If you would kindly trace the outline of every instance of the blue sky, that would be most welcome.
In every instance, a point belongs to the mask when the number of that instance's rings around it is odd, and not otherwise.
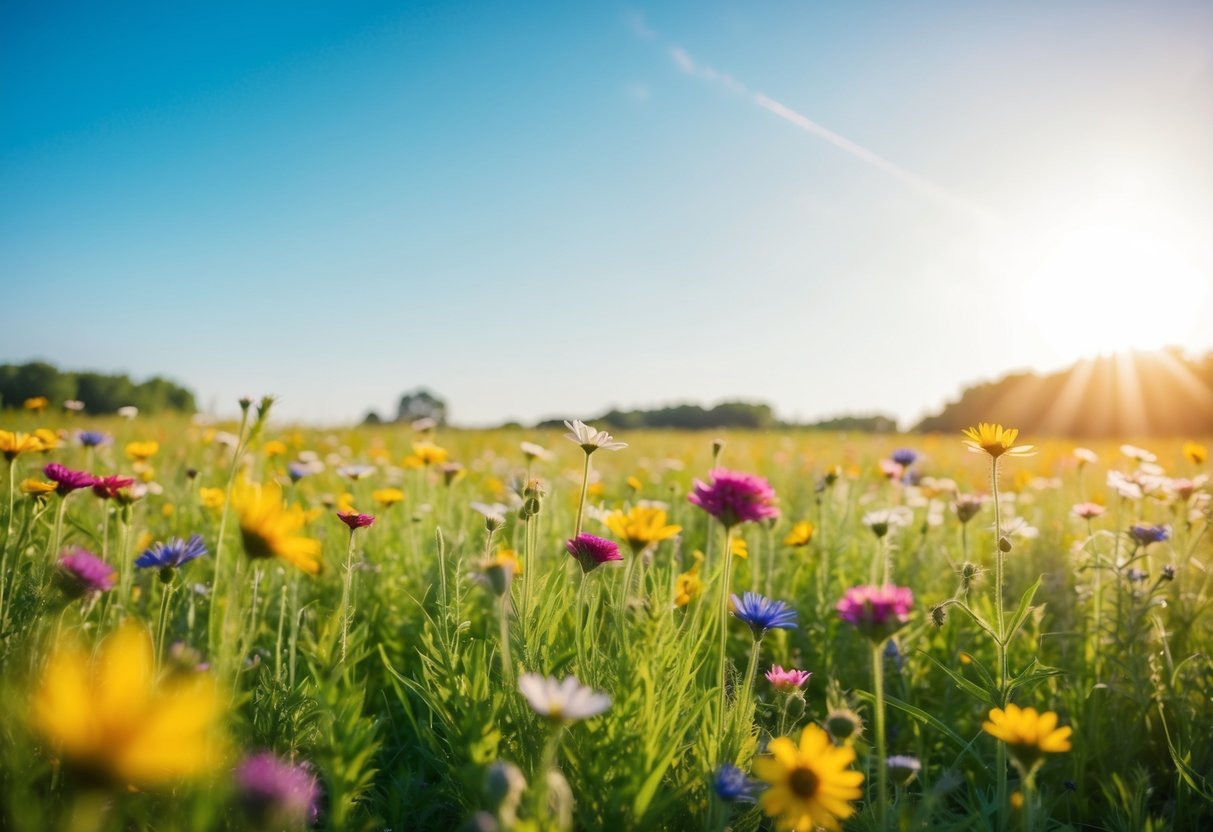
[[[0,362],[45,358],[65,366],[170,375],[194,388],[204,405],[225,412],[240,394],[279,393],[286,418],[331,422],[389,409],[402,391],[425,384],[448,398],[456,421],[472,424],[683,401],[764,400],[786,418],[881,410],[910,421],[957,393],[963,384],[1021,367],[1050,369],[1096,351],[1173,343],[1203,351],[1213,340],[1213,7],[1206,3],[803,3],[521,4],[214,4],[7,4],[0,8]]]

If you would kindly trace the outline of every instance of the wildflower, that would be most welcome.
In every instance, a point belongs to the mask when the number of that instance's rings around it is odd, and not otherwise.
[[[246,555],[253,558],[279,557],[313,576],[321,571],[319,556],[321,548],[319,541],[296,534],[307,522],[306,512],[297,505],[286,506],[283,502],[280,487],[273,483],[262,486],[254,484],[242,486],[235,495],[233,502],[240,516],[240,527]]]
[[[412,455],[404,461],[410,467],[426,467],[441,464],[447,461],[449,454],[447,450],[431,442],[419,442],[412,445]]]
[[[844,708],[830,711],[827,715],[825,721],[825,726],[831,736],[840,741],[847,741],[854,737],[858,737],[862,733],[863,727],[863,720],[853,711]]]
[[[607,710],[611,704],[610,698],[606,695],[581,685],[575,677],[570,676],[560,680],[528,672],[520,677],[518,685],[520,691],[536,713],[555,723],[567,723],[590,718]]]
[[[314,823],[319,817],[319,803],[321,792],[318,777],[307,763],[293,764],[266,751],[246,758],[235,770],[237,800],[257,829],[297,829]]]
[[[597,431],[579,420],[570,421],[563,422],[570,432],[565,434],[565,438],[577,444],[589,455],[600,449],[615,451],[621,450],[628,447],[626,443],[616,442],[610,434],[604,431]]]
[[[482,502],[472,501],[469,506],[474,510],[485,517],[485,525],[487,530],[496,532],[506,524],[506,516],[509,512],[509,508],[501,503],[486,504]]]
[[[371,465],[360,464],[356,465],[348,465],[337,468],[337,473],[341,476],[356,481],[366,478],[375,472],[376,468]]]
[[[463,465],[459,463],[444,463],[441,467],[441,472],[444,480],[444,484],[449,487],[456,481],[467,475]]]
[[[37,396],[24,399],[23,407],[26,411],[35,412],[40,412],[45,409],[49,404],[48,398],[42,396]]]
[[[404,493],[400,489],[394,488],[384,488],[373,491],[371,495],[373,500],[382,507],[386,508],[403,501],[405,497]]]
[[[696,479],[689,500],[717,519],[728,529],[741,522],[759,521],[780,516],[775,493],[767,480],[762,477],[721,468],[716,468],[709,472],[710,483],[706,484]]]
[[[903,467],[908,467],[914,464],[919,457],[918,453],[912,449],[906,448],[900,448],[893,451],[891,455],[891,460]]]
[[[784,669],[779,665],[774,665],[765,675],[776,691],[784,693],[792,693],[797,691],[807,683],[812,674],[811,672],[793,669]]]
[[[1160,578],[1165,581],[1174,581],[1176,574],[1176,568],[1172,565],[1167,565],[1162,568]]]
[[[735,595],[730,596],[734,616],[750,627],[755,639],[761,639],[768,629],[795,629],[798,625],[798,613],[784,602],[767,598],[757,593],[745,592],[742,599]]]
[[[95,477],[91,487],[95,495],[103,499],[115,499],[121,490],[134,484],[134,478],[112,475],[103,477]]]
[[[917,776],[922,767],[920,760],[915,757],[907,755],[892,755],[887,758],[886,765],[889,772],[898,783],[903,786],[909,785]]]
[[[728,551],[734,557],[744,559],[748,559],[748,545],[745,539],[737,536],[730,536],[728,542]]]
[[[957,517],[962,524],[968,523],[974,517],[979,513],[984,501],[979,495],[957,495],[955,499],[954,506]]]
[[[879,463],[879,467],[882,474],[886,479],[894,480],[900,478],[904,475],[905,471],[903,466],[890,459],[882,459]]]
[[[808,521],[801,521],[796,523],[783,540],[784,545],[795,547],[802,547],[806,546],[811,542],[816,530],[814,525]]]
[[[794,832],[810,832],[820,826],[835,832],[840,828],[838,821],[851,817],[855,811],[850,802],[861,798],[864,775],[849,768],[857,756],[850,746],[834,747],[825,731],[810,723],[802,731],[798,747],[789,737],[780,737],[772,741],[769,747],[770,754],[756,758],[753,764],[755,773],[771,787],[761,796],[761,805],[767,815],[777,818],[777,829]]]
[[[77,438],[81,445],[85,447],[97,447],[108,442],[110,438],[107,434],[101,432],[91,431],[82,431],[78,434]]]
[[[56,490],[61,496],[65,496],[73,491],[93,485],[96,479],[91,473],[69,469],[59,463],[50,463],[44,467],[44,476],[56,483]]]
[[[124,449],[127,456],[132,460],[138,462],[146,462],[159,451],[159,443],[155,441],[137,441],[128,443]]]
[[[1183,455],[1194,465],[1202,465],[1208,460],[1208,452],[1206,447],[1195,442],[1187,441],[1183,447]]]
[[[639,505],[633,507],[626,513],[622,511],[614,511],[605,517],[605,522],[610,531],[627,542],[635,555],[650,545],[675,536],[682,530],[680,526],[666,524],[667,512],[659,508]]]
[[[1105,508],[1097,503],[1087,502],[1073,505],[1072,513],[1079,518],[1090,520],[1099,517],[1105,512]]]
[[[1084,447],[1078,447],[1073,450],[1073,455],[1079,462],[1080,466],[1086,464],[1096,464],[1098,461],[1098,456],[1091,450]]]
[[[685,606],[702,593],[703,584],[699,574],[704,561],[704,553],[696,550],[693,554],[694,563],[689,570],[678,575],[675,584],[675,597],[674,602],[677,607]]]
[[[1165,541],[1170,538],[1171,530],[1170,526],[1166,525],[1142,524],[1133,524],[1129,530],[1129,535],[1137,545],[1147,545]]]
[[[624,560],[616,544],[609,540],[587,533],[582,533],[574,538],[567,540],[565,546],[569,554],[576,558],[585,574],[605,563]]]
[[[1156,461],[1157,457],[1154,453],[1142,448],[1128,444],[1121,444],[1120,449],[1121,453],[1127,457],[1136,460],[1140,463],[1152,463]]]
[[[982,728],[987,733],[1006,744],[1010,755],[1025,776],[1034,771],[1043,761],[1043,754],[1068,752],[1071,748],[1070,736],[1073,730],[1069,727],[1057,727],[1058,715],[1050,711],[1039,713],[1033,708],[1020,709],[1016,704],[1008,704],[1005,709],[993,708]]]
[[[201,534],[193,534],[186,540],[174,537],[165,542],[157,542],[141,554],[135,561],[135,565],[140,568],[176,569],[191,561],[208,554]]]
[[[982,422],[976,427],[966,428],[963,433],[968,438],[963,441],[971,452],[988,454],[992,458],[996,459],[1004,454],[1014,456],[1026,456],[1034,453],[1034,447],[1030,445],[1014,445],[1019,430],[1012,428],[1005,428],[1001,425]]]
[[[549,460],[553,458],[553,454],[551,452],[539,445],[528,441],[521,441],[520,448],[525,457],[529,460],[539,459],[542,460]]]
[[[375,520],[375,516],[351,511],[338,511],[336,516],[352,531],[357,529],[371,526]]]
[[[280,440],[270,440],[263,445],[262,452],[268,458],[273,458],[287,454],[288,446]]]
[[[120,785],[153,785],[213,770],[221,755],[214,729],[220,712],[213,682],[203,674],[156,679],[153,674],[154,665],[150,638],[143,628],[129,623],[106,640],[96,658],[75,645],[59,646],[47,663],[31,713],[33,723],[67,763]]]
[[[39,451],[45,449],[42,441],[36,436],[19,432],[12,432],[0,429],[0,453],[10,462],[23,453]]]
[[[516,551],[507,547],[501,547],[496,550],[492,559],[493,563],[503,566],[509,566],[514,575],[520,575],[524,572],[524,567],[520,557]]]
[[[1132,583],[1140,583],[1145,581],[1148,577],[1148,573],[1138,568],[1134,567],[1129,569],[1126,574],[1127,579]]]
[[[737,767],[729,763],[722,763],[715,772],[712,782],[712,786],[715,793],[721,800],[728,803],[737,802],[754,802],[758,784]]]
[[[201,487],[198,492],[200,504],[205,508],[217,510],[222,508],[225,502],[225,495],[223,489],[208,487]]]
[[[628,487],[632,491],[637,493],[643,490],[643,482],[636,475],[629,475],[625,480],[625,482]]]
[[[1142,499],[1144,493],[1141,485],[1121,472],[1113,470],[1107,473],[1106,482],[1107,486],[1115,491],[1122,499],[1137,500]]]
[[[880,586],[859,586],[848,589],[844,596],[837,604],[836,608],[841,619],[850,624],[871,640],[878,642],[888,638],[907,622],[913,603],[913,594],[909,588],[888,585]]]
[[[878,539],[882,538],[892,531],[909,526],[913,519],[913,513],[908,507],[900,506],[895,508],[875,510],[867,513],[863,516],[862,521],[873,533]]]
[[[108,591],[114,585],[115,569],[90,552],[74,546],[59,558],[58,563],[62,588],[69,597],[76,598]]]
[[[60,436],[55,432],[45,428],[34,429],[33,436],[40,441],[42,446],[39,450],[44,453],[60,446]]]

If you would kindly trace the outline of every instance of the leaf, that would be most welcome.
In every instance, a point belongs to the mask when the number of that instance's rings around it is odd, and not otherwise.
[[[937,718],[918,708],[892,696],[886,695],[884,699],[886,704],[900,710],[926,724],[950,739],[962,748],[962,752],[969,752],[981,766],[985,769],[985,762],[972,748],[973,741],[967,741]],[[872,693],[856,689],[855,694],[861,699],[870,703],[875,703],[875,698]]]
[[[956,684],[962,690],[974,698],[993,707],[998,704],[996,691],[981,686],[966,678],[960,673],[949,668],[924,651],[918,650],[921,654],[947,674]]]
[[[1008,684],[1007,695],[1019,687],[1032,686],[1048,678],[1065,674],[1062,669],[1043,665],[1035,657],[1028,669],[1018,676],[1011,679]]]
[[[1007,628],[1005,638],[1001,641],[1005,647],[1014,635],[1022,625],[1031,608],[1031,603],[1042,582],[1043,576],[1040,576],[1022,595],[1015,613]]]

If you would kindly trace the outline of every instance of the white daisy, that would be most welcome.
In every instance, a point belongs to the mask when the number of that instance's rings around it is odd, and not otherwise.
[[[609,708],[612,700],[606,695],[581,685],[575,677],[567,677],[562,680],[531,673],[521,675],[518,685],[520,691],[534,710],[540,715],[555,722],[571,722],[596,716]]]
[[[569,428],[570,432],[565,434],[565,438],[581,446],[586,453],[590,454],[599,449],[615,451],[628,447],[626,443],[615,442],[610,434],[604,431],[598,431],[579,420],[564,421],[565,426]]]

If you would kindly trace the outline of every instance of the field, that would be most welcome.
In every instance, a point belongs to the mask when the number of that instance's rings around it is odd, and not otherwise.
[[[972,453],[961,435],[879,437],[821,433],[646,433],[616,436],[617,450],[588,432],[575,442],[554,431],[464,431],[387,426],[328,431],[276,427],[269,401],[248,405],[243,423],[213,424],[166,416],[96,419],[24,412],[3,415],[0,598],[0,827],[17,830],[466,829],[1038,829],[1189,830],[1213,828],[1213,628],[1207,439],[1091,444],[983,435]],[[600,696],[544,681],[571,678]]]

